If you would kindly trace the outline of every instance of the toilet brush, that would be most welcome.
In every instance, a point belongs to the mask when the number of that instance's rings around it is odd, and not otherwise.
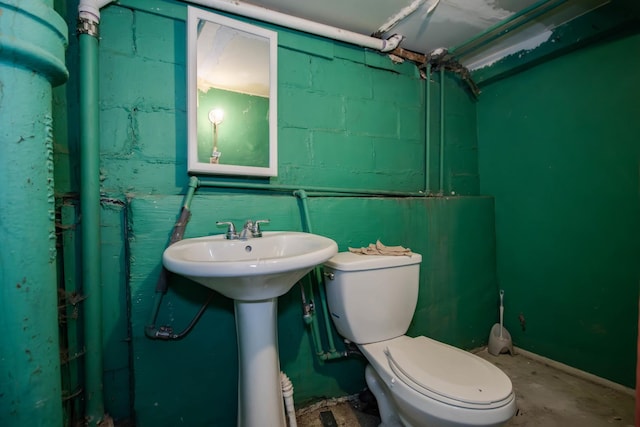
[[[513,355],[513,346],[511,337],[509,333],[504,327],[504,290],[500,290],[499,293],[500,300],[499,313],[499,323],[494,324],[490,332],[488,347],[489,354],[498,355],[502,353],[508,353]]]

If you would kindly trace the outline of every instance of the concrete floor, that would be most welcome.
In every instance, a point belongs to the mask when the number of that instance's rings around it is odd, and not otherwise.
[[[506,425],[510,427],[516,426],[539,427],[608,427],[612,426],[629,427],[634,426],[635,407],[635,397],[626,390],[610,388],[568,373],[544,362],[519,354],[512,357],[508,355],[492,356],[485,349],[476,354],[501,368],[511,379],[516,394],[518,410],[516,414]],[[349,399],[340,399],[324,401],[299,410],[297,414],[298,427],[378,427],[379,417],[366,412],[376,412],[366,401],[367,395],[361,395],[364,403],[356,396]]]

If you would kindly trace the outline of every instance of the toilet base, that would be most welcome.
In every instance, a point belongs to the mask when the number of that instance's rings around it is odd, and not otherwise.
[[[387,397],[386,393],[388,393],[384,384],[371,365],[367,365],[365,371],[365,376],[366,382],[370,390],[376,398],[381,420],[379,427],[402,427],[403,425],[397,415],[397,410],[394,406],[392,401]]]

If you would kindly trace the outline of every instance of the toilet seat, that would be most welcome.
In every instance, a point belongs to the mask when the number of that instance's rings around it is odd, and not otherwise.
[[[510,379],[499,369],[484,359],[462,350],[428,338],[420,335],[421,337],[390,340],[384,350],[389,366],[398,379],[417,392],[447,404],[470,409],[487,409],[501,407],[513,400],[512,385]]]

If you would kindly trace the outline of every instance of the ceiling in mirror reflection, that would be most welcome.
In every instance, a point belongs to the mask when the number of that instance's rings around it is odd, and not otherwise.
[[[198,25],[197,70],[197,89],[207,92],[211,87],[258,96],[269,97],[269,40],[265,38],[212,22],[200,20]]]

